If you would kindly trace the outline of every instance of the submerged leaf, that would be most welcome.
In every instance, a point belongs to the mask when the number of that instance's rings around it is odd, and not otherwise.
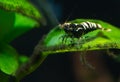
[[[10,42],[16,38],[17,37],[21,35],[22,34],[23,34],[28,31],[36,27],[38,27],[38,23],[35,21],[27,17],[23,16],[19,14],[15,14],[13,27],[9,27],[10,29],[8,32],[8,34],[7,32],[3,39],[3,41],[8,43],[9,42]],[[6,28],[6,30],[7,30],[7,29]]]
[[[3,41],[8,43],[15,39],[17,37],[31,29],[35,27],[38,27],[41,23],[41,26],[44,22],[45,24],[45,22],[42,15],[41,14],[34,5],[33,5],[27,0],[0,0],[0,41]]]
[[[41,19],[41,15],[37,9],[27,0],[0,0],[0,8],[10,11],[17,12],[22,14],[28,16],[37,20],[40,20]]]
[[[29,59],[28,57],[24,55],[20,55],[19,58],[19,63],[22,64],[26,63]]]
[[[0,10],[0,41],[3,41],[8,43],[9,42],[13,40],[17,37],[31,29],[37,27],[38,25],[38,23],[32,19],[17,13],[13,12],[9,12],[2,10]]]
[[[116,27],[110,24],[99,20],[83,19],[79,19],[71,21],[73,23],[79,23],[87,21],[93,22],[101,25],[104,28],[112,30],[108,32],[109,31],[96,30],[89,32],[88,33],[83,35],[79,38],[77,38],[65,37],[66,34],[62,28],[61,30],[59,26],[58,26],[53,29],[52,30],[46,37],[43,42],[45,48],[43,52],[50,54],[51,53],[69,52],[74,51],[78,51],[91,50],[104,49],[108,49],[112,48],[119,49],[120,47],[120,39],[119,32],[120,34],[120,29],[119,29]],[[64,41],[63,42],[63,37],[66,40]]]
[[[14,21],[15,17],[15,14],[12,12],[6,12],[8,13],[4,12],[6,11],[0,10],[0,41],[3,39],[6,34],[10,32],[14,25],[15,19]]]
[[[15,49],[10,46],[11,45],[4,44],[0,44],[0,70],[5,73],[11,75],[13,75],[17,69],[18,67],[18,62],[17,55],[18,55],[16,51],[14,50]]]

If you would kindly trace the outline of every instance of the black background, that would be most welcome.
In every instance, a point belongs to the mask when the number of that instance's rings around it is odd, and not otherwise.
[[[69,17],[68,21],[69,20],[72,20],[78,18],[98,19],[108,22],[112,24],[120,27],[120,0],[54,0],[53,6],[57,4],[60,6],[61,10],[57,10],[59,11],[63,11],[61,12],[61,16],[58,16],[59,22],[64,22]],[[24,78],[21,82],[74,82],[74,79],[72,75],[72,64],[70,59],[70,55],[68,54],[58,54],[54,55],[49,55],[47,58],[38,69],[29,75]],[[34,47],[37,43],[41,37],[43,33],[46,33],[46,29],[41,29],[37,28],[39,29],[33,29],[33,30],[26,33],[22,36],[18,38],[14,41],[11,44],[22,54],[26,54],[30,55],[32,52]]]

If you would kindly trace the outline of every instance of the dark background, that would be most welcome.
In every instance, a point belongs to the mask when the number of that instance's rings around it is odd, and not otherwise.
[[[120,23],[119,25],[120,19],[120,0],[50,0],[51,6],[54,11],[55,15],[56,15],[59,22],[62,23],[66,21],[66,19],[68,20],[72,20],[78,18],[84,18],[95,19],[99,19],[110,23],[116,26],[120,27]],[[70,59],[71,55],[67,54],[58,54],[54,55],[49,55],[47,58],[38,69],[29,75],[24,78],[21,82],[74,82],[73,74],[72,73],[72,64]],[[37,43],[41,37],[43,33],[47,33],[46,30],[47,29],[36,28],[38,29],[34,29],[26,33],[22,36],[18,38],[14,41],[11,44],[17,49],[19,53],[24,54],[30,55],[32,52],[34,47]]]

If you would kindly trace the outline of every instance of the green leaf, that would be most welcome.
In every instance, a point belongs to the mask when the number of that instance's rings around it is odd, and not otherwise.
[[[31,29],[39,25],[38,24],[38,23],[30,18],[27,17],[14,12],[9,12],[2,10],[0,10],[0,41],[3,41],[8,43],[9,42],[13,40],[17,37]]]
[[[8,32],[8,34],[7,32],[3,39],[4,42],[10,42],[16,38],[17,37],[21,35],[22,34],[23,34],[28,31],[36,27],[38,27],[38,23],[35,21],[27,17],[23,16],[19,14],[15,14],[13,27],[8,27],[11,28]],[[10,20],[11,20],[11,19],[10,18]]]
[[[20,55],[19,58],[19,63],[22,64],[26,63],[29,59],[28,57],[24,55]]]
[[[0,40],[2,40],[7,33],[12,29],[14,25],[14,21],[15,17],[14,15],[16,15],[12,12],[7,12],[7,13],[4,11],[0,10]]]
[[[49,54],[53,53],[68,52],[77,51],[92,50],[109,49],[111,48],[120,49],[120,39],[119,32],[120,34],[120,29],[119,29],[116,27],[110,24],[99,20],[83,19],[77,19],[70,22],[75,23],[79,23],[83,22],[88,21],[94,22],[99,24],[104,28],[112,30],[110,31],[109,32],[104,30],[105,31],[99,30],[95,30],[86,34],[82,35],[82,37],[78,38],[65,37],[66,41],[63,42],[62,39],[63,41],[63,36],[67,35],[66,34],[63,29],[60,29],[59,26],[58,26],[51,30],[43,41],[44,51],[42,52]]]
[[[10,11],[11,11],[23,14],[24,15],[28,16],[37,20],[40,20],[41,19],[41,15],[37,9],[28,1],[30,0],[0,0],[0,8],[3,9]]]
[[[10,42],[19,36],[28,31],[32,29],[33,28],[37,27],[41,24],[44,22],[42,21],[46,22],[43,19],[42,15],[41,14],[37,9],[38,8],[34,8],[36,7],[34,6],[27,0],[0,0],[0,41],[3,41],[8,43]]]
[[[9,45],[5,44],[1,43],[3,44],[0,44],[0,70],[5,73],[10,75],[14,75],[14,74],[18,67],[18,60],[17,55],[18,55],[16,51],[13,49],[15,48],[13,48]]]

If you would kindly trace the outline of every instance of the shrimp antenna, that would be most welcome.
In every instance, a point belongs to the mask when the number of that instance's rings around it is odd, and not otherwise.
[[[63,28],[64,28],[64,23],[65,25],[66,23],[73,14],[74,10],[77,6],[78,5],[74,5],[74,7],[72,7],[71,11],[68,16],[67,18],[63,23],[63,24],[59,24],[60,27]]]
[[[74,5],[72,9],[71,10],[71,11],[68,16],[66,20],[63,22],[66,23],[68,21],[73,14],[73,12],[76,10],[74,10],[77,6],[78,5]]]

